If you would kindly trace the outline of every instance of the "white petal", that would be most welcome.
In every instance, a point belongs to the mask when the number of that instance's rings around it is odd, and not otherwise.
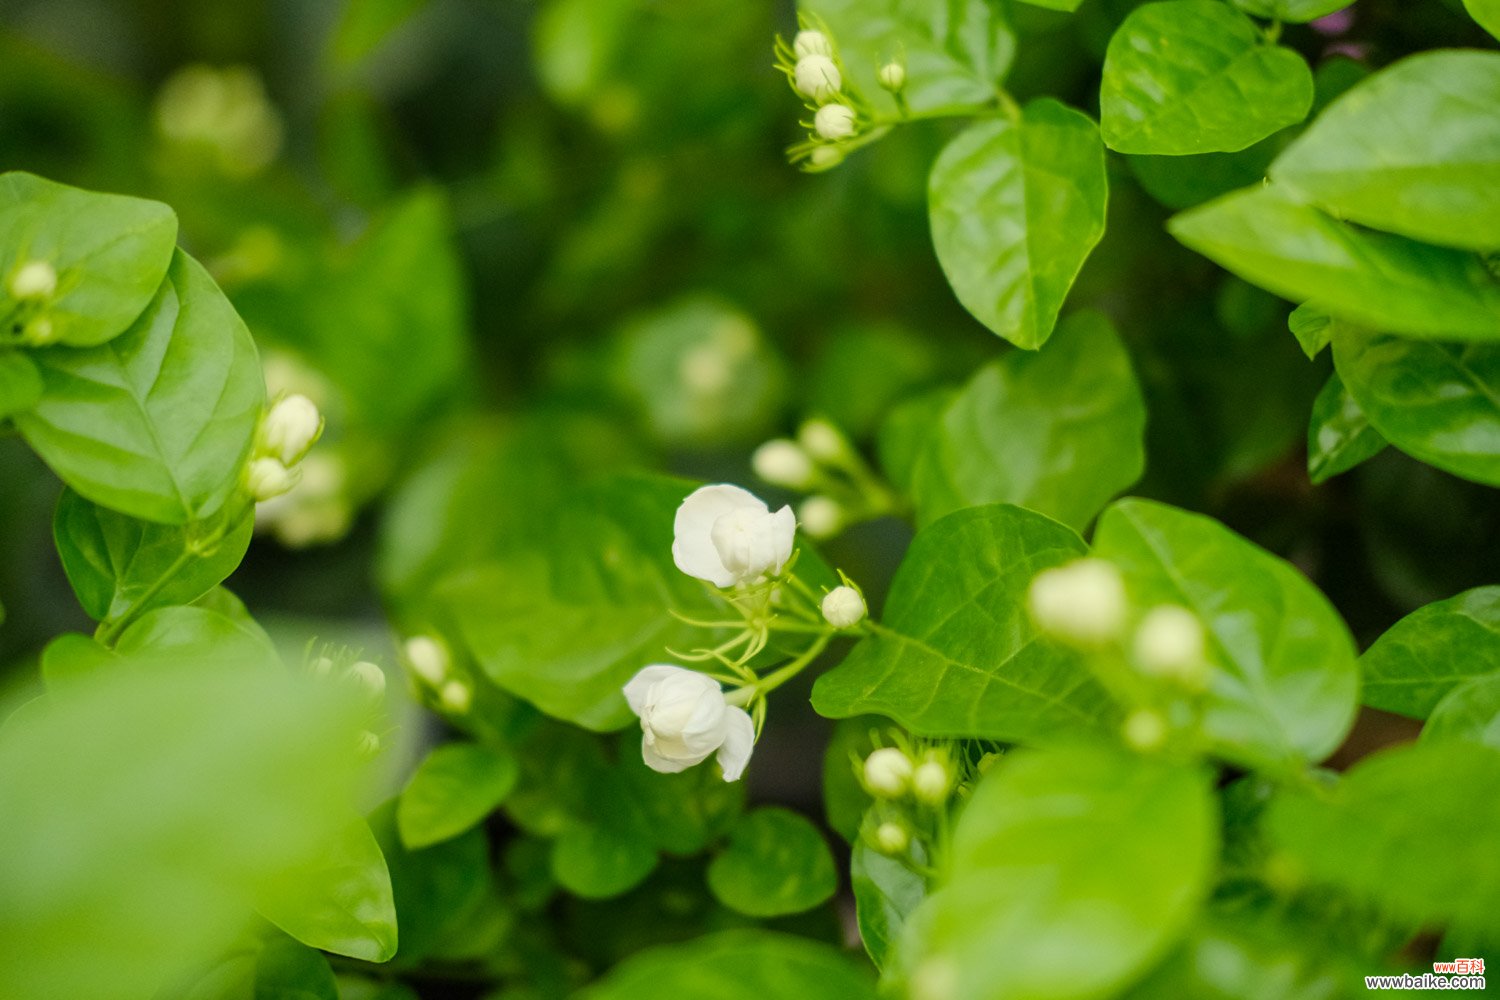
[[[737,707],[730,707],[726,713],[727,728],[725,741],[719,749],[717,758],[723,770],[724,779],[727,783],[738,780],[746,768],[754,746],[754,723],[746,711]]]
[[[785,506],[772,515],[775,560],[773,572],[779,573],[790,558],[795,544],[796,520],[795,514],[790,506]]]
[[[624,695],[631,710],[638,716],[642,713],[650,688],[659,681],[684,668],[668,665],[650,665],[637,672],[623,688]]]
[[[660,773],[678,773],[699,762],[692,760],[674,760],[661,756],[643,737],[642,748],[643,759],[647,766]]]
[[[725,568],[712,542],[711,533],[714,522],[723,515],[735,510],[747,508],[763,512],[768,509],[764,503],[747,491],[733,485],[719,484],[702,487],[690,494],[678,508],[674,521],[674,541],[672,549],[675,563],[682,572],[721,587],[731,586],[738,581],[738,577]]]

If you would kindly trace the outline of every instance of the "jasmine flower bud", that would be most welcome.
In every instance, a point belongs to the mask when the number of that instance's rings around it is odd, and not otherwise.
[[[915,797],[923,803],[934,806],[943,804],[947,799],[952,788],[953,778],[950,768],[946,761],[935,755],[931,755],[916,768],[912,778],[912,787]]]
[[[22,334],[23,340],[30,345],[40,347],[50,345],[58,339],[58,334],[52,319],[47,316],[35,316],[27,323]]]
[[[1124,722],[1122,734],[1127,745],[1138,751],[1146,752],[1158,749],[1164,744],[1167,734],[1166,721],[1160,713],[1149,709],[1137,709],[1129,714]]]
[[[793,42],[793,51],[799,60],[813,55],[831,57],[833,53],[833,48],[831,42],[822,32],[814,30],[804,30],[797,33]]]
[[[284,465],[290,467],[301,460],[322,433],[324,421],[316,405],[304,395],[294,394],[281,399],[274,404],[261,422],[259,429],[259,446],[261,453],[277,459]]]
[[[309,671],[313,676],[321,679],[325,679],[331,676],[334,665],[332,659],[326,656],[320,656],[313,660],[309,665]]]
[[[814,117],[814,128],[819,136],[828,140],[840,140],[854,135],[856,130],[855,122],[856,118],[854,110],[847,105],[839,103],[829,103],[818,109]]]
[[[809,488],[815,477],[815,468],[807,455],[796,443],[786,439],[776,439],[766,442],[756,449],[752,457],[752,467],[758,476],[767,482],[790,489],[801,490]]]
[[[797,520],[787,505],[773,513],[766,504],[747,491],[730,484],[704,486],[688,496],[679,507],[674,520],[673,560],[682,572],[723,588],[779,572],[792,555]]]
[[[50,298],[56,291],[58,276],[53,266],[46,261],[32,260],[24,264],[12,274],[9,284],[10,296],[18,300],[44,300]]]
[[[381,746],[381,741],[377,734],[366,730],[359,735],[357,745],[357,751],[363,758],[372,758],[380,752]]]
[[[877,73],[878,84],[884,89],[893,93],[899,92],[904,88],[906,80],[906,71],[904,66],[895,60],[881,66]]]
[[[805,420],[798,431],[798,440],[805,452],[816,461],[836,465],[845,461],[849,455],[850,447],[842,432],[828,420],[817,418]]]
[[[441,685],[446,678],[450,667],[450,659],[446,648],[437,640],[428,636],[415,636],[408,639],[403,645],[403,652],[407,663],[420,678],[435,688]]]
[[[1040,629],[1061,640],[1081,646],[1103,645],[1118,638],[1124,628],[1127,609],[1123,582],[1117,569],[1105,560],[1087,558],[1042,571],[1032,581],[1028,595],[1029,612]]]
[[[876,829],[874,835],[875,847],[880,853],[890,856],[897,856],[905,853],[910,843],[910,835],[906,828],[901,824],[891,821],[882,822]]]
[[[828,496],[816,495],[803,502],[798,509],[798,521],[806,532],[815,539],[826,539],[838,533],[844,525],[844,512],[842,506]]]
[[[383,697],[386,686],[386,679],[383,671],[375,664],[368,661],[359,661],[354,663],[348,668],[346,676],[349,680],[363,688],[372,701],[378,701]]]
[[[835,628],[842,629],[848,628],[858,623],[865,617],[867,610],[866,604],[861,594],[853,587],[845,585],[835,588],[825,595],[821,603],[821,609],[824,619]]]
[[[246,487],[252,498],[258,502],[269,500],[288,492],[297,483],[297,478],[278,458],[262,457],[253,460],[249,465],[246,478]]]
[[[1150,675],[1177,679],[1194,687],[1207,680],[1204,630],[1197,617],[1185,608],[1177,605],[1161,605],[1151,610],[1136,629],[1133,645],[1134,658],[1140,669]]]
[[[678,773],[716,754],[726,781],[738,780],[747,765],[754,744],[754,723],[743,708],[728,705],[718,682],[700,673],[671,665],[650,665],[638,672],[624,687],[624,695],[631,710],[639,717],[643,734],[642,755],[647,766],[661,773]]]
[[[865,760],[863,768],[863,779],[866,790],[878,797],[894,799],[902,796],[909,790],[913,769],[913,763],[904,751],[893,747],[875,749]]]
[[[818,146],[811,151],[808,157],[808,161],[811,167],[817,170],[824,170],[833,168],[842,163],[845,158],[844,151],[834,146]]]
[[[444,710],[455,715],[462,715],[468,712],[472,704],[473,692],[468,684],[460,680],[452,680],[443,684],[439,693],[439,703]]]
[[[819,102],[830,100],[840,92],[842,85],[841,73],[832,59],[828,55],[811,54],[799,59],[794,68],[793,79],[796,90],[805,96]]]

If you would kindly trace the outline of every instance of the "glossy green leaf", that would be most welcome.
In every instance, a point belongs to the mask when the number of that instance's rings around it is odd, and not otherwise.
[[[1146,500],[1125,499],[1104,512],[1095,534],[1094,553],[1115,563],[1124,571],[1132,602],[1143,608],[1170,602],[1189,608],[1205,626],[1213,675],[1202,722],[1216,753],[1239,764],[1299,769],[1302,761],[1321,761],[1341,743],[1355,716],[1359,683],[1354,644],[1343,621],[1324,596],[1299,570],[1233,533],[1213,519]]]
[[[517,763],[512,755],[476,743],[456,742],[434,748],[415,771],[398,799],[397,822],[402,842],[409,849],[421,848],[453,837],[472,827],[497,808],[514,787],[519,773]]]
[[[875,986],[867,972],[834,947],[804,938],[763,931],[742,930],[703,936],[687,943],[657,947],[636,954],[611,970],[605,977],[578,994],[578,1000],[657,1000],[665,996],[695,997],[704,1000],[768,1000],[772,998],[825,998],[841,1000],[876,1000]]]
[[[1144,468],[1145,407],[1128,355],[1109,321],[1099,313],[1075,313],[1064,322],[1046,350],[1035,353],[1014,351],[981,370],[935,420],[911,470],[908,488],[922,525],[961,508],[988,503],[1009,503],[1035,510],[1081,531],[1112,496],[1136,482]]]
[[[739,817],[745,800],[745,782],[726,782],[713,766],[694,767],[673,775],[650,770],[641,756],[641,734],[628,729],[621,735],[616,765],[600,778],[613,787],[609,792],[587,792],[597,803],[607,797],[621,799],[630,817],[623,822],[644,834],[658,850],[674,855],[691,855],[699,852],[724,835]]]
[[[553,843],[550,859],[552,873],[557,882],[574,894],[588,899],[603,899],[620,895],[641,883],[658,865],[657,851],[644,836],[620,830],[587,825],[575,825],[567,828]]]
[[[374,962],[388,961],[397,951],[397,920],[390,875],[382,851],[366,821],[355,817],[327,845],[317,860],[262,884],[257,891],[257,909],[261,915],[300,942],[331,953]]]
[[[268,942],[255,961],[253,1000],[339,1000],[337,983],[327,960],[320,952],[288,937],[279,937]]]
[[[1350,6],[1353,0],[1234,0],[1236,5],[1248,13],[1263,19],[1294,23],[1302,23],[1312,21]]]
[[[132,656],[137,662],[156,666],[162,664],[192,666],[202,670],[247,671],[279,671],[282,665],[276,650],[267,634],[253,621],[238,620],[216,610],[190,606],[155,608],[136,619],[119,636],[115,647],[118,652]]]
[[[1063,303],[1081,267],[1104,233],[1108,187],[1098,129],[1090,118],[1053,100],[1043,98],[1027,105],[1019,121],[997,119],[972,126],[947,145],[934,164],[929,179],[929,211],[933,242],[941,266],[960,302],[988,329],[1023,348],[1036,349],[1049,339]]]
[[[1065,12],[1074,12],[1084,0],[1022,0],[1030,5],[1047,9]]]
[[[418,966],[469,928],[490,901],[493,891],[489,843],[483,829],[477,827],[444,841],[418,850],[408,850],[401,842],[397,826],[395,800],[384,803],[370,814],[369,825],[384,856],[399,922],[400,943],[391,967],[402,969]]]
[[[30,408],[41,398],[43,388],[41,377],[35,365],[25,353],[12,350],[0,350],[0,421]]]
[[[1241,188],[1261,182],[1282,144],[1279,134],[1235,152],[1198,154],[1190,157],[1163,155],[1129,155],[1127,159],[1132,173],[1145,191],[1167,208],[1180,211],[1202,204]]]
[[[1446,344],[1374,334],[1337,325],[1332,353],[1339,376],[1374,428],[1397,448],[1445,471],[1481,483],[1500,486],[1500,344]]]
[[[839,720],[835,725],[824,752],[822,770],[822,792],[826,826],[852,844],[858,836],[865,812],[874,800],[862,785],[859,775],[863,759],[874,747],[871,734],[883,728],[883,720],[875,716],[863,717],[858,716]]]
[[[1500,867],[1496,867],[1494,845],[1500,841],[1500,800],[1484,791],[1500,786],[1500,751],[1467,742],[1426,742],[1385,750],[1356,764],[1330,793],[1313,787],[1287,792],[1273,800],[1265,824],[1273,845],[1315,887],[1336,889],[1414,927],[1446,924],[1493,939],[1500,931]]]
[[[911,918],[902,958],[915,981],[943,976],[950,1000],[997,1000],[1002,997],[1079,998],[1109,996],[1142,971],[1184,932],[1210,888],[1218,847],[1218,820],[1208,772],[1180,764],[1143,759],[1101,747],[1011,754],[981,782],[955,828],[945,882]],[[1088,958],[1058,965],[1068,955]]]
[[[838,888],[836,869],[828,845],[810,820],[787,809],[764,807],[745,814],[731,832],[728,847],[711,861],[707,871],[707,882],[715,897],[732,909],[754,917],[771,917],[803,912],[828,900]]]
[[[908,0],[806,0],[801,9],[824,21],[835,44],[848,81],[863,99],[874,101],[878,107],[895,112],[894,101],[877,85],[877,69],[898,54],[907,66],[907,85],[903,95],[912,114],[934,114],[990,104],[1014,56],[1015,38],[999,7],[984,0],[958,0],[942,3],[913,3]]]
[[[1331,343],[1334,320],[1327,313],[1316,307],[1304,303],[1292,311],[1288,318],[1288,327],[1296,339],[1309,360],[1315,359],[1318,354]]]
[[[1493,36],[1500,40],[1500,0],[1463,0],[1464,6],[1474,20]]]
[[[1441,742],[1462,741],[1479,743],[1500,751],[1500,670],[1473,677],[1456,684],[1433,708],[1421,733],[1422,742]]]
[[[1500,340],[1500,284],[1475,254],[1419,243],[1399,236],[1365,230],[1337,220],[1301,202],[1279,186],[1261,186],[1240,191],[1172,218],[1168,229],[1181,242],[1248,281],[1295,301],[1312,303],[1327,313],[1392,333],[1446,340]]]
[[[57,273],[57,292],[44,307],[57,342],[74,346],[98,345],[124,332],[152,301],[173,257],[177,228],[176,215],[165,204],[126,196],[88,192],[18,171],[0,175],[0,274],[7,278],[13,269],[33,259],[49,263]],[[8,282],[0,280],[0,315],[8,314],[14,304],[6,290]]]
[[[841,664],[817,679],[811,700],[818,713],[837,718],[861,714],[885,715],[917,734],[1044,743],[1084,731],[1112,728],[1118,712],[1077,656],[1040,640],[1024,607],[1030,580],[1041,570],[1081,557],[1086,549],[1077,534],[1044,516],[1005,504],[962,509],[919,531],[893,580],[879,631],[858,643]]]
[[[1139,7],[1129,14],[1110,40],[1104,64],[1100,96],[1102,137],[1110,148],[1123,153],[1174,155],[1237,151],[1307,117],[1314,95],[1312,72],[1299,54],[1267,42],[1250,18],[1218,0],[1168,0]]]
[[[216,514],[237,486],[264,401],[264,386],[253,340],[230,304],[200,265],[179,251],[155,298],[129,330],[106,344],[86,349],[56,347],[32,352],[45,382],[44,398],[15,420],[25,439],[67,484],[94,503],[146,520],[176,525]]]
[[[234,526],[225,526],[223,513],[209,521],[178,525],[166,525],[140,520],[96,504],[65,488],[54,517],[54,536],[63,567],[84,610],[96,620],[119,617],[128,609],[148,610],[154,607],[191,603],[217,586],[237,568],[247,550],[253,530],[253,518],[248,509]],[[208,547],[201,554],[194,549],[200,544]]]
[[[1385,438],[1371,426],[1369,420],[1335,373],[1330,376],[1314,403],[1308,430],[1308,471],[1311,481],[1317,484],[1348,470],[1379,453],[1387,444]]]
[[[1500,248],[1500,52],[1450,50],[1417,54],[1374,74],[1334,101],[1270,167],[1273,180],[1341,219],[1435,244],[1482,251]]]
[[[877,967],[884,968],[890,949],[898,943],[907,918],[927,896],[926,879],[898,860],[878,853],[862,841],[854,843],[851,860],[851,886],[855,899],[856,917],[861,939],[867,952]]]
[[[1445,696],[1458,685],[1474,677],[1500,672],[1500,585],[1471,589],[1448,599],[1425,605],[1400,620],[1376,640],[1359,660],[1365,679],[1364,702],[1372,707],[1424,719]]]

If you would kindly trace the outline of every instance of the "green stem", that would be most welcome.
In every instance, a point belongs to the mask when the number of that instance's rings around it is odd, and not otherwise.
[[[169,566],[135,602],[118,618],[108,619],[101,623],[95,634],[95,639],[103,645],[112,648],[122,632],[144,612],[151,601],[170,583],[173,578],[198,557],[194,552],[184,549]]]
[[[821,635],[797,658],[758,681],[753,686],[754,696],[762,696],[772,691],[797,675],[819,656],[831,640],[833,633],[829,631]]]

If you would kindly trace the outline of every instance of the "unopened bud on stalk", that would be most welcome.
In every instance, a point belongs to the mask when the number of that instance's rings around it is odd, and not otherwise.
[[[877,73],[877,77],[880,87],[892,93],[897,93],[904,88],[906,81],[906,69],[900,62],[892,61],[880,67]]]
[[[366,758],[373,758],[381,751],[381,741],[377,734],[370,731],[364,731],[358,736],[357,749],[359,754]]]
[[[472,704],[473,691],[466,682],[458,680],[453,680],[445,683],[440,690],[439,697],[440,704],[443,709],[453,714],[458,715],[467,714]]]
[[[793,52],[799,60],[812,55],[831,57],[833,53],[832,44],[825,34],[816,30],[804,30],[798,32],[793,41]]]
[[[296,485],[297,477],[278,458],[262,457],[253,460],[249,465],[246,478],[246,488],[255,501],[264,502],[286,493]]]
[[[56,291],[58,276],[53,266],[46,261],[34,260],[24,264],[13,273],[8,286],[10,295],[17,300],[44,300],[50,298]]]
[[[841,73],[833,60],[826,55],[812,54],[799,59],[794,68],[793,75],[794,84],[798,92],[818,102],[829,101],[840,92],[842,85]]]
[[[814,148],[808,156],[809,165],[813,168],[819,170],[826,170],[837,166],[842,163],[845,158],[845,152],[838,147],[825,145]]]
[[[304,395],[293,394],[277,401],[262,420],[259,430],[259,446],[262,453],[277,459],[284,465],[290,467],[301,460],[322,433],[324,421],[316,405]]]
[[[438,640],[428,636],[415,636],[408,639],[402,647],[407,662],[418,676],[428,684],[436,688],[443,684],[450,668],[450,659],[446,649]]]
[[[1155,676],[1173,678],[1193,688],[1203,687],[1207,680],[1204,630],[1197,617],[1185,608],[1177,605],[1163,605],[1150,610],[1136,630],[1133,645],[1134,658],[1142,672]]]
[[[1042,571],[1033,580],[1028,591],[1028,603],[1031,615],[1039,628],[1058,639],[1082,646],[1103,645],[1118,638],[1124,627],[1127,608],[1124,587],[1119,571],[1112,564],[1100,559],[1087,558]]]
[[[866,604],[862,596],[856,588],[845,585],[833,589],[822,599],[821,608],[824,619],[835,628],[842,629],[851,627],[864,619],[867,612]]]
[[[844,512],[842,506],[828,496],[815,495],[804,501],[798,508],[798,521],[804,531],[815,539],[826,539],[838,533],[844,525]]]
[[[848,457],[849,445],[841,431],[829,421],[821,418],[813,418],[803,422],[798,433],[798,441],[806,453],[816,461],[829,464],[839,464]]]
[[[876,829],[874,834],[875,846],[880,853],[891,856],[904,854],[910,845],[910,835],[906,828],[900,824],[892,821],[882,822]]]
[[[841,103],[829,103],[818,109],[814,117],[814,128],[818,135],[824,139],[835,141],[847,138],[856,133],[856,116],[853,108]]]
[[[373,701],[377,701],[384,696],[386,685],[386,679],[383,671],[375,664],[368,661],[359,661],[354,663],[348,668],[347,675],[349,679],[363,688]]]
[[[759,477],[769,483],[790,489],[803,490],[811,486],[815,477],[815,468],[806,453],[794,442],[784,438],[769,440],[757,448],[752,457],[752,467]]]
[[[909,790],[913,769],[912,763],[906,752],[894,747],[875,749],[865,760],[863,768],[863,778],[866,789],[874,796],[893,799],[903,796]]]
[[[950,767],[946,761],[936,756],[930,756],[923,763],[916,767],[912,779],[913,793],[918,800],[926,804],[936,806],[946,802],[952,789],[953,777]]]
[[[1123,737],[1128,746],[1138,751],[1146,752],[1159,749],[1166,740],[1167,732],[1166,721],[1160,713],[1149,709],[1139,709],[1130,713],[1125,720],[1122,732]]]
[[[322,679],[330,677],[332,673],[334,666],[333,660],[326,656],[320,656],[311,662],[308,669],[313,676]]]
[[[58,338],[58,332],[51,318],[45,315],[33,317],[26,325],[22,335],[25,343],[38,347],[47,346],[55,342]]]

